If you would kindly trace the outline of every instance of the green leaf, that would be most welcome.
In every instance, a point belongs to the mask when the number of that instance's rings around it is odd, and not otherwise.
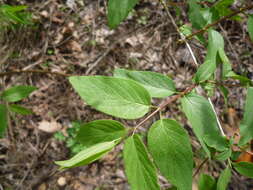
[[[215,179],[211,176],[205,174],[201,174],[198,182],[198,190],[216,190],[216,183]]]
[[[188,0],[189,8],[189,16],[190,22],[191,22],[193,27],[197,29],[200,29],[204,27],[207,23],[207,22],[203,15],[201,11],[202,9],[202,8],[197,2],[199,1],[195,0]]]
[[[230,148],[227,149],[223,151],[217,155],[215,155],[214,159],[215,157],[215,159],[220,161],[224,161],[231,157],[232,153],[232,149]]]
[[[216,138],[216,133],[215,135],[211,134],[206,134],[208,135],[204,135],[203,140],[204,138],[204,141],[208,146],[213,148],[217,150],[218,151],[225,151],[229,149],[229,140],[222,136],[220,138]]]
[[[5,101],[10,102],[16,102],[21,100],[29,96],[29,94],[33,92],[33,91],[37,89],[36,87],[32,86],[16,86],[12,87],[6,90],[2,93],[0,97]]]
[[[111,77],[101,76],[76,76],[68,78],[74,88],[86,103],[90,105],[96,109],[107,114],[117,117],[128,119],[134,119],[139,118],[145,115],[149,111],[150,103],[151,99],[149,94],[144,87],[135,82],[131,80],[124,79]]]
[[[0,13],[3,18],[3,20],[5,20],[14,24],[21,24],[25,25],[32,24],[31,14],[24,10],[28,7],[26,6],[17,6],[3,5],[1,6],[0,7]]]
[[[62,168],[60,169],[70,168],[87,165],[88,164],[93,162],[99,159],[107,153],[117,144],[118,140],[114,140],[114,141],[99,143],[100,144],[96,144],[88,148],[83,150],[70,159],[69,160],[61,161],[56,161],[54,162]]]
[[[222,75],[223,79],[229,76],[232,71],[232,67],[227,56],[226,55],[225,50],[224,52],[224,48],[220,48],[218,51],[218,54],[223,64],[222,65]]]
[[[7,119],[7,109],[5,105],[1,104],[0,105],[0,137],[1,139],[4,135],[5,131],[7,127],[7,122],[8,124]]]
[[[158,182],[155,166],[149,158],[149,156],[147,150],[145,146],[138,135],[135,135],[128,138],[125,143],[123,152],[125,171],[132,190],[148,190],[146,189],[159,190],[160,188]]]
[[[229,90],[224,86],[222,85],[218,87],[220,90],[224,98],[224,100],[227,107],[228,104],[228,100]]]
[[[221,0],[223,1],[218,1],[213,8],[219,12],[219,17],[222,17],[228,15],[232,13],[232,9],[231,11],[228,7],[232,5],[234,2],[234,0]]]
[[[247,177],[253,178],[253,163],[247,162],[240,162],[236,163],[233,163],[234,168],[241,174]]]
[[[202,82],[210,78],[214,73],[216,69],[216,63],[210,60],[206,60],[198,69],[194,79],[197,83]]]
[[[195,134],[199,140],[204,150],[205,150],[209,157],[210,157],[210,152],[207,147],[208,143],[212,146],[213,143],[217,141],[220,142],[220,139],[223,138],[221,135],[217,124],[216,117],[208,100],[203,97],[198,95],[194,93],[191,93],[182,98],[181,100],[183,111],[186,114],[187,118],[192,126]],[[208,134],[210,137],[207,142],[205,142],[205,138]]]
[[[233,72],[229,72],[226,76],[227,77],[231,77],[233,79],[239,80],[242,85],[247,86],[252,84],[252,81],[248,78],[245,76],[239,75]]]
[[[107,141],[111,141],[116,139],[120,139],[126,135],[126,131],[124,127],[120,122],[112,120],[96,120],[83,125],[81,127],[77,135],[77,140],[85,146],[90,146],[99,143]]]
[[[58,131],[55,133],[54,134],[54,138],[60,141],[66,141],[67,137],[65,136],[64,135],[62,132]]]
[[[7,5],[5,4],[6,5],[1,5],[0,8],[1,9],[4,11],[13,12],[18,12],[23,11],[28,8],[27,7],[27,6],[22,5],[14,6]]]
[[[189,137],[186,132],[176,121],[168,119],[163,119],[154,123],[149,131],[148,136],[148,146],[154,160],[161,172],[168,180],[180,190],[191,190],[192,184],[193,157],[193,155],[190,142]]]
[[[10,105],[9,106],[10,111],[20,114],[24,115],[28,115],[33,114],[33,111],[24,107],[20,106],[21,105],[12,104]]]
[[[249,35],[252,41],[253,41],[253,15],[250,15],[248,19],[247,24]]]
[[[217,183],[217,190],[226,190],[229,182],[231,178],[231,171],[230,167],[227,167],[226,169],[221,172],[223,173],[221,173]]]
[[[253,105],[253,87],[249,87],[247,93],[247,94],[244,111],[243,119],[240,125],[240,132],[241,138],[239,142],[239,145],[244,145],[249,142],[249,141],[253,139],[253,119],[252,115]]]
[[[173,82],[170,78],[159,73],[152,72],[146,71],[132,71],[124,69],[116,69],[114,72],[114,76],[116,77],[130,79],[135,81],[142,85],[146,90],[150,93],[151,97],[155,97],[162,98],[168,96],[169,96],[175,93],[175,86]]]
[[[138,0],[109,0],[108,7],[108,16],[107,14],[108,19],[108,23],[110,28],[116,28],[120,23],[121,22],[127,17],[129,13],[135,6],[138,2]]]
[[[222,35],[217,32],[217,31],[210,29],[209,28],[208,35],[208,47],[207,54],[205,59],[204,64],[201,65],[197,71],[196,75],[195,76],[195,81],[198,82],[202,82],[210,78],[214,73],[216,69],[217,64],[216,63],[216,59],[219,49],[224,49],[224,41]],[[222,55],[224,59],[224,55],[222,54]],[[222,52],[221,50],[221,54]]]

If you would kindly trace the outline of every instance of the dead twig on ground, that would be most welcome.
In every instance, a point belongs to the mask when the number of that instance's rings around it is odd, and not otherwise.
[[[11,70],[13,71],[2,72],[0,73],[0,77],[1,77],[17,74],[29,73],[44,74],[57,75],[63,77],[67,77],[74,76],[69,74],[58,72],[46,70]]]

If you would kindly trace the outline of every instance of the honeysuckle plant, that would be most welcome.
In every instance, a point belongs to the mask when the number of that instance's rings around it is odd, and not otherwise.
[[[246,77],[239,75],[234,72],[224,49],[224,38],[215,28],[215,22],[219,22],[226,18],[241,19],[238,15],[241,10],[235,13],[228,8],[234,0],[208,1],[213,5],[209,7],[197,0],[188,0],[189,8],[188,14],[191,26],[185,25],[177,29],[181,37],[181,42],[187,43],[186,39],[195,38],[207,48],[207,53],[203,64],[199,66],[190,86],[183,91],[178,92],[173,81],[170,77],[155,72],[120,69],[114,70],[113,76],[75,76],[69,77],[69,81],[75,90],[88,105],[101,112],[119,118],[132,120],[145,117],[140,123],[129,128],[114,120],[97,120],[83,124],[77,138],[83,145],[89,147],[68,160],[55,162],[63,169],[84,165],[94,162],[109,152],[120,143],[124,144],[123,153],[125,172],[132,190],[154,190],[161,189],[158,180],[158,171],[162,175],[178,190],[192,190],[193,172],[195,166],[190,138],[187,132],[179,122],[172,118],[161,118],[152,124],[147,131],[147,143],[138,133],[138,128],[168,105],[180,99],[180,108],[187,118],[205,154],[205,160],[211,159],[226,163],[226,168],[221,172],[220,177],[216,180],[211,176],[204,174],[199,174],[199,190],[226,190],[231,177],[231,171],[235,170],[244,176],[253,177],[253,162],[245,160],[239,161],[234,155],[236,147],[241,150],[240,156],[247,154],[252,155],[251,144],[253,136],[253,120],[250,113],[253,108],[253,94],[252,81]],[[239,140],[235,140],[236,133],[233,137],[227,137],[223,130],[210,98],[215,86],[220,87],[226,99],[226,80],[231,78],[240,81],[241,85],[247,88],[247,94],[243,119],[240,125]],[[123,21],[138,2],[138,0],[108,0],[108,24],[111,29],[115,28]],[[247,22],[249,34],[252,39],[252,17],[250,14]],[[160,98],[165,100],[159,105],[152,105],[152,98]],[[204,88],[205,95],[199,94],[197,88]],[[169,14],[166,2],[160,1]],[[244,11],[251,9],[252,7],[243,7]],[[215,74],[220,69],[220,75]],[[207,38],[203,33],[208,32]]]

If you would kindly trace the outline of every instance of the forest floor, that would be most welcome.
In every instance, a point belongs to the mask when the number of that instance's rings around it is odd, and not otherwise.
[[[160,72],[173,78],[178,90],[188,87],[196,70],[196,66],[186,46],[177,42],[180,38],[172,23],[159,3],[155,1],[141,1],[125,22],[114,30],[110,30],[107,25],[105,1],[101,0],[72,1],[74,5],[62,0],[48,0],[40,1],[22,0],[18,2],[27,5],[34,16],[36,27],[25,28],[5,36],[0,45],[0,66],[1,72],[13,70],[47,70],[75,75],[112,75],[114,68],[122,68]],[[111,118],[111,117],[98,112],[86,105],[72,89],[66,78],[56,75],[32,73],[22,73],[15,75],[7,76],[1,78],[0,90],[16,85],[32,85],[38,88],[30,97],[20,102],[20,104],[33,110],[34,114],[28,116],[10,115],[11,119],[6,137],[0,140],[0,190],[28,190],[32,189],[41,190],[56,190],[60,189],[73,190],[125,190],[129,189],[122,164],[121,145],[102,159],[90,165],[59,172],[53,161],[68,159],[71,155],[71,151],[66,142],[58,140],[55,134],[59,131],[68,136],[68,128],[73,128],[72,121],[79,121],[86,122],[98,119]],[[216,28],[225,36],[226,53],[230,60],[234,71],[238,73],[248,73],[248,77],[253,78],[253,56],[252,51],[253,45],[248,36],[245,27],[245,22],[229,21],[221,22]],[[218,88],[212,99],[223,126],[238,127],[239,121],[242,117],[245,95],[245,89],[240,87],[231,87],[228,97],[228,109],[224,105],[224,99]],[[193,149],[197,152],[199,144],[177,103],[165,109],[164,116],[176,119],[182,123],[192,137]],[[234,176],[229,186],[229,190],[248,190],[253,189],[253,181],[240,176],[234,171]],[[218,178],[219,173],[225,166],[213,161],[208,161],[201,170]],[[206,48],[194,39],[189,42],[199,63],[203,62]],[[182,4],[179,15],[172,7],[171,11],[177,24],[188,23],[187,17],[186,6]],[[138,121],[131,121],[119,120],[129,126],[134,126]],[[161,176],[160,181],[165,189],[170,186]],[[145,131],[153,121],[149,121],[141,128],[141,132]],[[2,2],[15,4],[15,0]],[[197,166],[202,161],[196,158]],[[156,99],[154,103],[160,103]]]

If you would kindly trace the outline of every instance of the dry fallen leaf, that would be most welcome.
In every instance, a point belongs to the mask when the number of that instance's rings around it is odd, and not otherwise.
[[[40,122],[39,121],[38,129],[45,132],[49,133],[53,133],[60,130],[61,128],[61,124],[55,121],[49,121],[51,122],[44,120]]]
[[[71,51],[78,52],[82,52],[82,48],[80,44],[77,42],[73,40],[69,41],[69,43],[67,44],[67,48],[71,50]]]

